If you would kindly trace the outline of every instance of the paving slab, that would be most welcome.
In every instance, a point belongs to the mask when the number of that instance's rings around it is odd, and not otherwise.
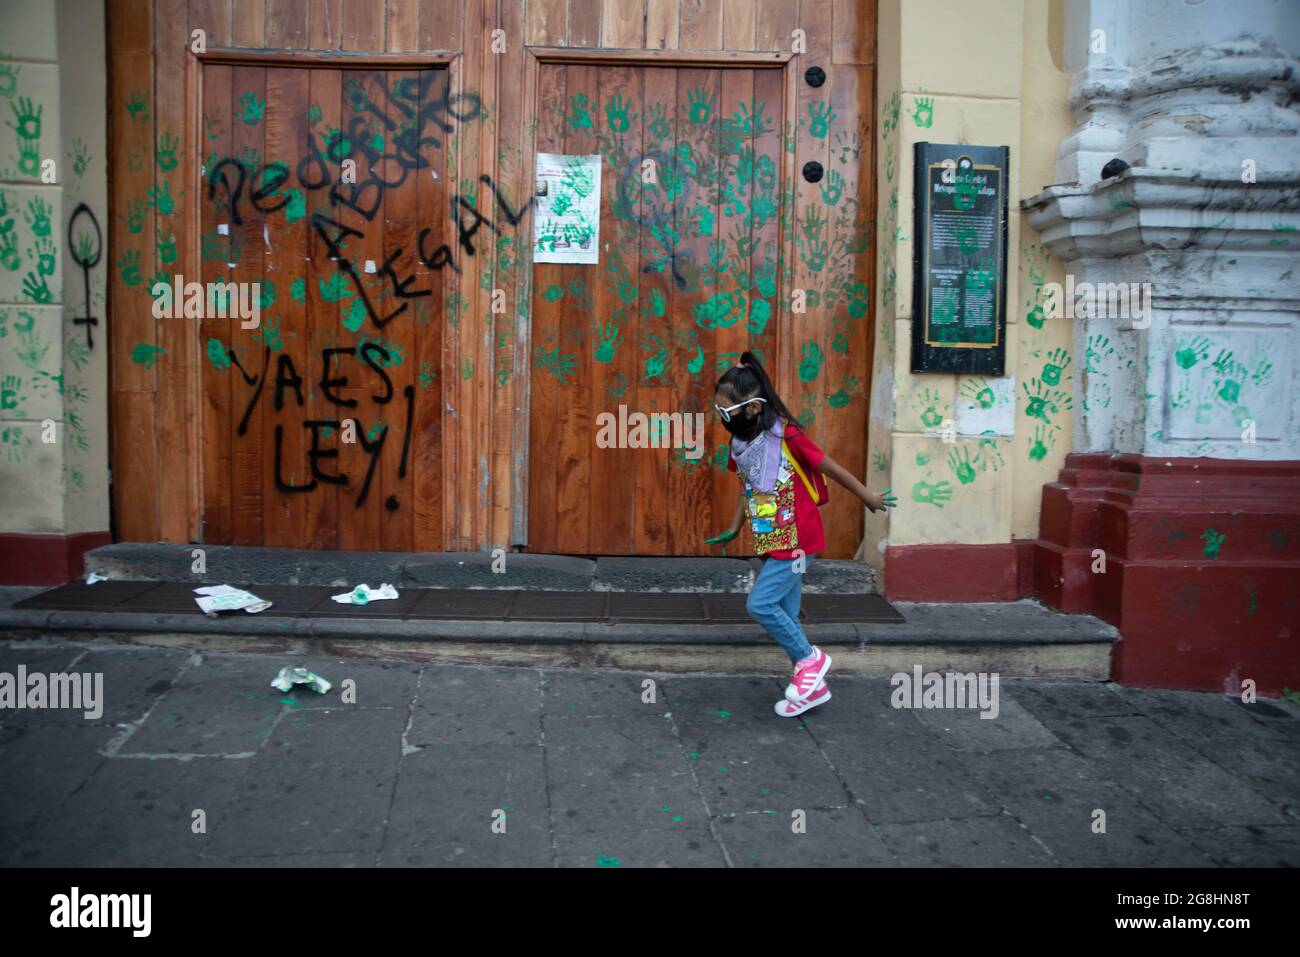
[[[718,821],[717,831],[734,865],[740,867],[896,867],[896,859],[858,807],[826,809],[795,809],[780,812],[770,811],[725,816]]]
[[[889,824],[880,826],[879,832],[884,843],[896,856],[901,865],[911,867],[1054,867],[1058,864],[1040,844],[1008,814],[994,816],[944,820],[910,824]]]

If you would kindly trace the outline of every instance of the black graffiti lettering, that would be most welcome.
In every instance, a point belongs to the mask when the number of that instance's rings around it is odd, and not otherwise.
[[[284,493],[308,492],[312,491],[319,485],[314,478],[309,484],[291,485],[282,480],[281,460],[283,441],[283,425],[277,424],[275,428],[275,455],[274,478],[277,489]]]
[[[460,270],[453,258],[451,249],[446,243],[440,244],[432,253],[426,252],[426,237],[430,236],[432,232],[431,228],[426,227],[420,233],[417,239],[417,246],[420,262],[427,267],[440,270],[446,265],[450,265],[455,273],[460,274]]]
[[[385,424],[377,440],[372,444],[363,430],[358,429],[357,436],[362,447],[371,457],[359,496],[354,507],[360,508],[366,500],[374,474],[389,429]]]
[[[496,233],[500,233],[499,229],[462,196],[457,195],[452,206],[452,214],[457,227],[459,241],[461,245],[470,256],[475,254],[474,246],[472,241],[480,226],[485,224]],[[472,225],[467,227],[462,218],[461,209],[467,210],[473,217]]]
[[[373,220],[382,203],[384,190],[383,184],[377,178],[372,177],[359,183],[346,185],[350,187],[351,197],[346,197],[339,191],[339,184],[335,184],[330,190],[330,200],[334,205],[342,204],[359,213],[369,221]],[[359,198],[369,189],[373,189],[375,194],[373,203],[367,207],[359,203]],[[359,231],[356,235],[364,237]]]
[[[334,387],[346,387],[349,379],[345,376],[330,378],[330,361],[333,356],[339,354],[353,355],[357,351],[352,347],[321,349],[324,369],[321,382],[319,384],[322,392],[328,400],[336,405],[351,408],[358,404],[356,399],[347,399],[337,395],[333,391]]]
[[[98,265],[102,255],[103,245],[102,232],[93,211],[84,202],[78,204],[68,221],[67,232],[67,247],[71,252],[73,260],[83,269],[85,315],[73,318],[73,324],[86,326],[87,347],[93,350],[92,326],[97,326],[99,320],[91,314],[90,269]],[[82,216],[88,217],[95,234],[93,259],[89,252],[90,246],[88,235],[83,245],[74,234],[74,226]]]
[[[338,420],[307,420],[302,424],[311,431],[311,444],[308,454],[311,472],[314,479],[337,485],[347,485],[347,478],[345,474],[338,474],[334,475],[322,472],[318,464],[318,459],[329,458],[337,459],[339,455],[338,449],[321,449],[319,444],[321,436],[321,429],[328,428],[335,431],[342,426]]]
[[[362,275],[357,272],[351,260],[344,258],[339,260],[340,268],[347,273],[353,280],[353,284],[357,294],[366,310],[367,314],[376,327],[382,329],[384,325],[404,312],[409,306],[409,302],[405,302],[397,309],[385,317],[381,318],[371,302],[364,285]]]
[[[524,215],[534,202],[535,197],[530,197],[527,203],[517,211],[512,210],[506,199],[502,196],[498,187],[493,181],[489,174],[483,173],[479,180],[489,186],[493,193],[498,206],[504,215],[507,222],[512,226],[518,226]]]
[[[265,385],[267,374],[269,369],[270,347],[266,346],[264,350],[264,361],[262,373],[257,379],[249,381],[248,375],[240,365],[240,369],[249,385],[256,381],[256,388],[251,397],[245,412],[237,429],[237,434],[241,436],[246,434],[248,422]],[[237,360],[232,360],[238,365]]]
[[[414,388],[411,384],[404,387],[403,393],[406,400],[406,423],[404,433],[402,452],[398,472],[399,478],[404,478],[406,474],[413,426],[414,404]]]
[[[347,238],[354,237],[364,240],[364,234],[360,231],[344,225],[335,219],[316,213],[311,216],[311,226],[317,234],[326,243],[328,258],[332,260],[342,260],[342,248],[337,244]],[[327,231],[328,226],[339,231],[332,238]]]
[[[278,356],[274,398],[274,407],[277,412],[281,411],[283,407],[284,391],[285,386],[291,387],[295,393],[299,408],[303,407],[304,403],[301,387],[303,380],[296,372],[289,354],[283,353]]]
[[[250,200],[255,209],[263,213],[273,213],[288,205],[289,199],[288,195],[277,194],[279,187],[289,180],[290,172],[287,165],[280,162],[273,162],[264,166],[254,176],[250,184]],[[263,205],[262,201],[270,197],[277,200],[273,205]],[[262,185],[258,185],[260,180]]]
[[[213,200],[215,196],[219,177],[221,185],[225,187],[227,194],[229,211],[232,222],[236,225],[242,224],[242,219],[239,213],[238,206],[247,176],[247,170],[241,162],[233,158],[225,158],[218,163],[209,174],[208,200]],[[228,166],[233,166],[239,171],[236,185],[232,188],[228,179],[223,170]]]
[[[308,130],[307,137],[308,153],[299,162],[296,173],[299,184],[309,191],[320,189],[332,180],[332,174],[317,144],[316,136]],[[309,180],[308,175],[313,164],[318,168],[318,178]]]
[[[396,297],[410,299],[421,298],[433,294],[431,289],[419,289],[407,292],[407,288],[417,277],[413,275],[401,280],[394,269],[392,264],[404,252],[404,247],[398,247],[384,262],[380,273],[392,281]]]
[[[391,355],[379,343],[366,341],[360,348],[360,358],[378,374],[385,386],[385,394],[381,397],[377,395],[371,396],[372,400],[380,404],[387,404],[393,399],[393,386],[391,380],[387,375],[382,366],[372,360],[372,354],[378,353],[384,361],[389,361]]]

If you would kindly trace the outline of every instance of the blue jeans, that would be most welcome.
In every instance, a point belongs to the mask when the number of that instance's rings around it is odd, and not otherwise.
[[[747,612],[763,626],[784,649],[794,663],[814,653],[799,622],[799,612],[804,574],[793,572],[795,561],[767,558],[748,596]],[[811,555],[803,559],[805,568],[812,563]]]

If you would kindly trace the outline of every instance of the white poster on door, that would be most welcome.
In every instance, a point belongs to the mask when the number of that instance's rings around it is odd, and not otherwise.
[[[599,260],[600,199],[601,195],[601,155],[570,155],[539,153],[537,157],[533,223],[533,261],[537,263],[563,263],[596,264]]]

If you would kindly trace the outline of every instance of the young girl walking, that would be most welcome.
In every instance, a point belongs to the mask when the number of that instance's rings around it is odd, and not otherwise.
[[[745,516],[750,522],[757,554],[764,557],[764,564],[749,595],[746,609],[788,653],[795,672],[782,700],[775,704],[776,714],[792,718],[831,699],[825,679],[833,660],[819,648],[809,644],[799,620],[803,572],[815,553],[825,548],[824,532],[818,508],[828,500],[828,490],[823,476],[830,476],[861,499],[872,513],[898,504],[887,488],[883,494],[870,493],[853,475],[827,456],[807,435],[775,391],[766,372],[751,352],[744,352],[740,364],[724,373],[715,387],[715,408],[732,437],[727,468],[738,473],[742,490],[732,522],[724,532],[705,541],[708,545],[728,542],[738,536]]]

